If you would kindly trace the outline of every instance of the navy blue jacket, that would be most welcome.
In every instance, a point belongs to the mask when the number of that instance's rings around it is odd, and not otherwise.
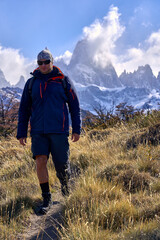
[[[35,78],[32,87],[31,96],[28,89],[29,87],[30,78],[26,83],[23,92],[20,104],[19,111],[18,125],[17,134],[17,139],[24,137],[27,137],[28,125],[30,119],[31,131],[31,136],[38,133],[62,133],[69,134],[69,111],[71,115],[72,127],[72,133],[80,134],[81,123],[80,114],[80,110],[79,101],[74,87],[69,78],[64,76],[60,69],[53,65],[53,70],[48,74],[42,74],[38,68],[32,73]],[[62,80],[65,77],[66,87],[66,91],[65,91]]]

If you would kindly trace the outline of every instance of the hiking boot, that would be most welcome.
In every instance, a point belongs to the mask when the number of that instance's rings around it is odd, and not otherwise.
[[[61,190],[62,196],[66,197],[69,196],[69,191],[68,184],[64,184],[64,186],[62,183],[61,188]]]
[[[52,201],[51,194],[49,193],[42,193],[43,200],[43,204],[40,206],[39,213],[42,214],[46,214],[51,207],[52,205]]]

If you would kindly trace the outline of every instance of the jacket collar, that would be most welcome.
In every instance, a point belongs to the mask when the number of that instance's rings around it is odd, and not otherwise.
[[[38,78],[44,78],[44,76],[49,79],[50,78],[59,77],[57,76],[62,77],[63,76],[64,78],[64,75],[60,69],[58,67],[54,66],[53,65],[53,69],[50,73],[46,74],[42,74],[39,69],[39,67],[34,70],[31,74],[35,77]]]

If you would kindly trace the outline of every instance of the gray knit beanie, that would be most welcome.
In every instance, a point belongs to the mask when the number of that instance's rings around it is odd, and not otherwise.
[[[38,61],[42,59],[49,60],[52,62],[53,62],[53,57],[49,50],[47,48],[43,50],[38,54],[37,59]]]

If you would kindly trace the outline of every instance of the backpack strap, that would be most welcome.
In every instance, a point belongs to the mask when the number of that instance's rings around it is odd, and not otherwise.
[[[28,91],[31,99],[32,89],[33,83],[35,79],[34,75],[32,78],[30,78],[28,89]]]
[[[64,76],[65,77],[60,80],[62,80],[62,84],[66,95],[68,99],[68,95],[67,86],[66,77]]]

